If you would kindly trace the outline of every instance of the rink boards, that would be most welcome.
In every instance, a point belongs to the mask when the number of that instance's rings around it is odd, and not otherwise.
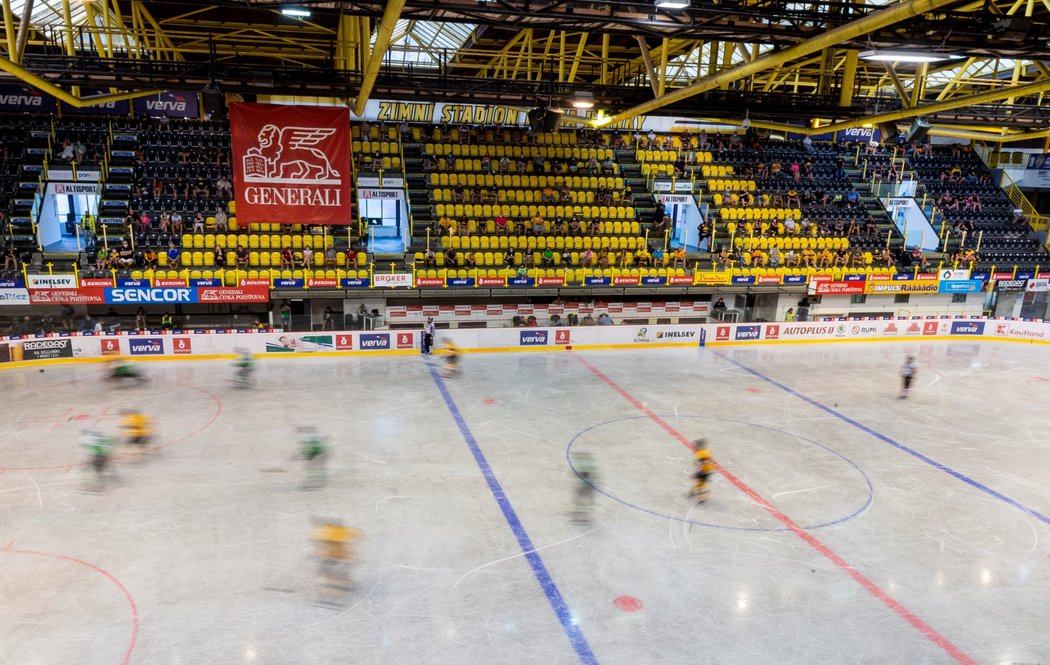
[[[576,349],[626,349],[700,346],[918,340],[991,340],[1045,343],[1050,335],[1050,322],[986,318],[933,319],[861,320],[724,324],[461,329],[438,330],[435,348],[450,339],[462,350],[478,352],[545,351]],[[299,333],[209,330],[188,332],[164,331],[83,335],[73,334],[0,339],[0,367],[22,366],[27,363],[95,361],[124,356],[139,359],[202,359],[227,358],[246,351],[260,357],[290,357],[308,355],[379,355],[420,353],[422,340],[421,331],[321,332]]]

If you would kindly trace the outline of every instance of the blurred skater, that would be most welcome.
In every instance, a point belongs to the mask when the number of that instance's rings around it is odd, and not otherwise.
[[[696,462],[696,469],[693,475],[694,485],[688,496],[695,499],[699,503],[706,502],[708,495],[708,485],[710,477],[714,474],[716,469],[714,461],[708,448],[706,440],[701,438],[694,441],[695,450],[694,455]]]
[[[240,350],[238,358],[235,364],[236,369],[234,383],[235,387],[243,389],[249,389],[252,385],[252,375],[254,368],[254,357],[248,350]]]
[[[91,430],[83,432],[82,445],[89,450],[90,464],[94,474],[93,491],[100,491],[105,488],[108,481],[115,479],[116,475],[112,468],[112,457],[115,441],[112,437],[101,432]]]
[[[574,496],[572,515],[572,520],[580,522],[589,522],[593,511],[594,501],[598,476],[592,456],[588,453],[574,453],[572,460],[572,465],[578,480]]]
[[[906,359],[900,370],[900,375],[902,380],[899,398],[903,399],[909,396],[912,382],[917,371],[917,367],[914,360],[914,357],[909,355]]]
[[[113,381],[125,381],[129,380],[134,381],[138,384],[145,383],[147,379],[138,366],[126,359],[119,358],[114,360],[110,366],[109,372],[107,378]]]
[[[457,345],[450,339],[445,339],[443,346],[445,357],[442,369],[442,376],[447,379],[457,377],[461,371],[460,362],[460,351]]]
[[[136,410],[124,412],[121,422],[121,428],[125,444],[133,455],[140,460],[144,458],[152,441],[153,429],[151,417]]]
[[[327,438],[312,426],[298,428],[298,438],[299,456],[305,460],[305,477],[300,489],[319,489],[325,486],[327,480],[326,467],[329,446]]]
[[[360,532],[356,529],[344,525],[338,520],[325,519],[317,522],[311,536],[318,559],[317,584],[318,602],[334,605],[343,605],[351,587],[350,567],[354,557],[353,542],[359,538]]]

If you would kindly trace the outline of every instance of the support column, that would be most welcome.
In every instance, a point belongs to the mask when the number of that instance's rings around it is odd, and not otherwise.
[[[847,107],[851,105],[856,79],[856,72],[858,64],[858,52],[854,50],[847,50],[845,57],[845,63],[839,97],[839,107]]]

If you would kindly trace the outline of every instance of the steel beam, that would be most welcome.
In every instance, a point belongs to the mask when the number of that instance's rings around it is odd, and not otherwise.
[[[34,0],[25,0],[22,15],[18,27],[13,58],[14,63],[21,63],[30,28],[32,13],[34,5]]]
[[[652,111],[710,90],[715,89],[773,67],[855,38],[885,27],[950,4],[954,0],[905,0],[905,1],[874,12],[854,21],[828,31],[783,50],[771,53],[722,73],[712,76],[648,102],[637,105],[611,117],[604,124],[614,123]]]
[[[376,40],[364,70],[364,74],[360,90],[355,101],[355,113],[358,117],[364,114],[365,107],[374,85],[387,50],[391,43],[391,36],[405,4],[406,0],[390,0],[387,4],[381,21],[377,29]]]
[[[0,70],[4,71],[31,86],[77,108],[85,108],[106,102],[127,100],[152,95],[160,94],[164,90],[148,90],[113,94],[92,96],[83,98],[78,97],[40,77],[5,58],[0,58]]]
[[[657,76],[651,55],[648,46],[644,37],[637,34],[636,39],[639,45],[648,76],[650,84],[655,95],[659,98],[660,94]]]
[[[845,58],[845,63],[842,82],[839,94],[839,107],[848,107],[852,101],[854,88],[856,83],[856,74],[858,62],[858,52],[854,50],[847,50]]]
[[[888,62],[884,62],[884,67],[893,85],[896,90],[901,102],[905,108],[909,108],[913,105],[909,94],[905,88],[892,63]]]

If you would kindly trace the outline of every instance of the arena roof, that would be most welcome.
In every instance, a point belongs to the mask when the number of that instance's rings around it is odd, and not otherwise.
[[[746,114],[757,127],[805,126],[803,131],[927,117],[944,133],[994,140],[1003,126],[1011,138],[1047,135],[1050,118],[1043,96],[1050,87],[1050,0],[905,0],[899,3],[828,0],[782,3],[748,0],[694,1],[683,10],[660,9],[652,1],[410,0],[300,1],[293,6],[310,14],[290,17],[281,11],[294,5],[274,0],[171,1],[109,0],[4,0],[1,68],[6,74],[83,105],[75,86],[87,83],[127,97],[167,88],[197,89],[214,80],[227,92],[330,96],[361,104],[366,98],[417,99],[526,106],[542,104],[563,105],[578,89],[593,93],[603,117],[625,122],[642,113],[737,122]],[[942,57],[934,63],[870,62],[858,56],[869,51],[918,52]],[[595,117],[570,117],[569,122],[595,122]]]

